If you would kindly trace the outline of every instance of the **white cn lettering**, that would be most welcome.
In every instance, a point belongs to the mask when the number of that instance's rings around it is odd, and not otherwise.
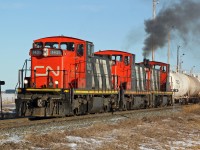
[[[60,67],[58,65],[57,68],[57,72],[53,70],[55,69],[53,69],[49,66],[47,66],[45,71],[47,72],[43,73],[37,73],[37,69],[42,69],[46,67],[43,66],[36,66],[35,65],[34,70],[36,70],[36,76],[48,76],[48,71],[49,69],[50,73],[54,74],[54,76],[59,76],[60,71],[59,73],[59,71]]]

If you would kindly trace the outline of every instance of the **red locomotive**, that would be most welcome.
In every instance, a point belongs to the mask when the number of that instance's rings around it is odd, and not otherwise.
[[[94,53],[94,46],[92,42],[70,37],[62,36],[53,36],[34,40],[33,45],[29,53],[31,57],[31,65],[29,70],[27,64],[26,64],[22,70],[19,70],[19,81],[18,94],[15,101],[16,105],[16,112],[18,116],[63,116],[84,114],[89,113],[104,112],[111,111],[113,106],[115,105],[115,109],[120,110],[134,109],[163,106],[164,105],[172,105],[172,93],[169,87],[169,65],[161,62],[150,62],[147,60],[141,63],[135,63],[135,55],[127,52],[112,50],[99,51]]]

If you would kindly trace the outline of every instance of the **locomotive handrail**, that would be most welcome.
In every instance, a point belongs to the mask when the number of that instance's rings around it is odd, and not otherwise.
[[[21,70],[23,70],[25,68],[26,71],[27,67],[27,62],[32,60],[30,59],[30,57],[29,59],[25,59],[24,63]],[[19,85],[20,87],[20,83],[19,80],[20,82],[19,78],[18,81],[15,87],[15,93],[18,86]],[[20,77],[19,74],[18,77]],[[26,74],[25,75],[26,77]]]

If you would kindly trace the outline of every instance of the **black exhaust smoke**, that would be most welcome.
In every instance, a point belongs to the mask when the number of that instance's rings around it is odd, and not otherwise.
[[[147,34],[147,37],[144,42],[143,53],[143,55],[145,58],[151,53],[152,49],[156,50],[156,49],[164,47],[167,42],[168,36],[169,31],[173,29],[176,30],[181,39],[184,41],[184,44],[187,44],[188,39],[190,34],[194,35],[198,35],[200,30],[200,1],[198,0],[180,0],[179,3],[174,3],[166,8],[163,8],[157,15],[155,20],[151,19],[145,21],[145,30]]]

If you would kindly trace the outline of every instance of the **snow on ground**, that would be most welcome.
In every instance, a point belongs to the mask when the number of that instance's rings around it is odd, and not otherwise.
[[[2,100],[3,104],[8,104],[16,102],[15,101],[15,94],[12,94],[2,93]]]
[[[68,136],[65,138],[69,141],[67,142],[76,143],[83,143],[89,145],[96,145],[97,146],[102,144],[102,140],[98,140],[94,138],[85,138],[74,136]]]
[[[77,136],[66,136],[65,140],[67,141],[60,143],[50,143],[57,147],[69,147],[70,150],[80,150],[82,146],[83,147],[89,147],[86,149],[91,150],[93,150],[101,148],[102,145],[103,147],[103,144],[115,142],[117,142],[117,135],[118,137],[121,132],[125,132],[124,131],[118,130],[119,134],[118,133],[112,134],[112,138],[111,136],[110,138],[108,134],[107,137],[101,137],[85,138]],[[168,144],[165,146],[171,150],[188,149],[193,146],[196,145],[200,145],[200,139],[197,141],[193,140],[189,137],[185,138],[181,141],[177,141],[174,139],[171,140],[173,141],[168,141]],[[154,150],[163,149],[163,143],[160,143],[158,139],[148,137],[146,141],[146,142],[141,143],[139,147],[138,146],[139,150]],[[16,143],[24,142],[25,143],[26,141],[22,136],[18,135],[11,135],[6,139],[0,140],[0,144],[2,145],[2,144],[11,142]],[[121,145],[121,147],[123,146],[124,149],[129,149],[127,146],[127,145]],[[38,147],[31,147],[34,149],[41,149]],[[117,130],[113,131],[116,132],[117,132]]]
[[[18,143],[22,141],[24,141],[22,136],[17,135],[13,134],[12,135],[8,135],[8,138],[4,139],[2,139],[0,140],[0,144],[8,143],[9,142]]]
[[[15,94],[2,93],[2,102],[3,112],[8,113],[13,113],[15,109],[15,96],[16,98]]]

